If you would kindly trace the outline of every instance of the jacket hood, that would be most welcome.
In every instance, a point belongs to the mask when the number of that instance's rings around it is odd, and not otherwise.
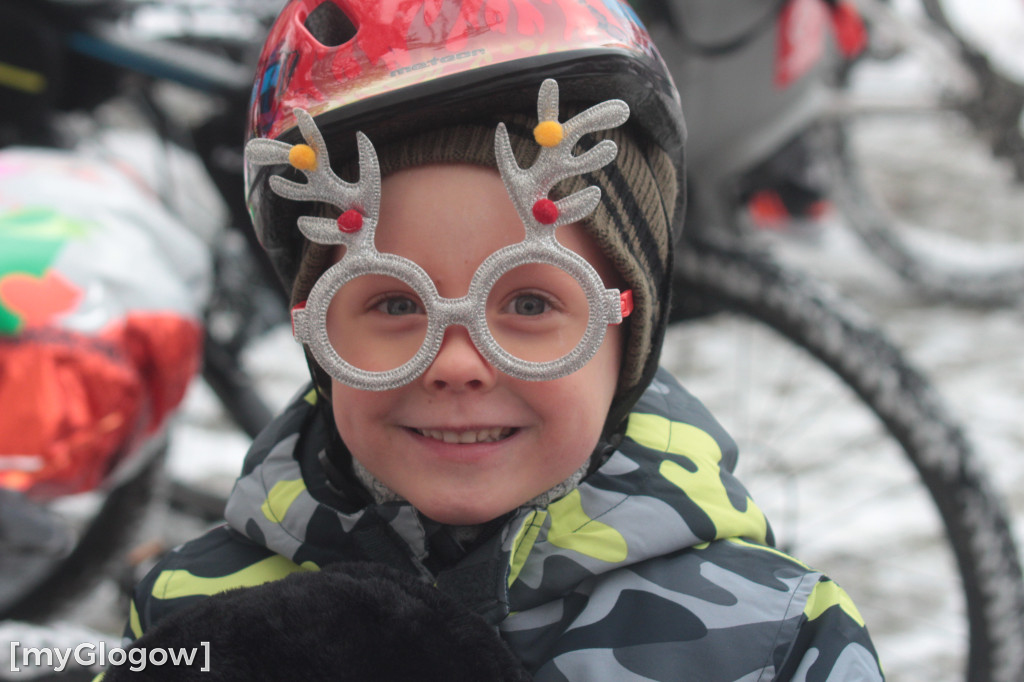
[[[368,504],[332,487],[322,469],[332,423],[316,405],[316,391],[305,389],[254,443],[226,508],[227,524],[250,539],[309,569],[344,560],[382,561],[422,575],[496,623],[511,611],[524,610],[567,594],[587,578],[718,539],[734,538],[770,545],[773,538],[764,516],[732,474],[738,455],[733,441],[703,407],[665,371],[660,371],[631,413],[623,440],[609,458],[567,495],[542,508],[520,507],[496,522],[501,528],[467,550],[451,540],[450,530],[426,518],[407,503]]]

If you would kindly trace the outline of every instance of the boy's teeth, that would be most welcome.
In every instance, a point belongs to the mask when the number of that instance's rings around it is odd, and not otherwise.
[[[442,441],[446,443],[452,443],[469,444],[483,442],[492,442],[500,440],[506,437],[511,433],[512,429],[499,427],[473,431],[465,431],[461,432],[441,430],[434,430],[430,429],[420,430],[421,434],[429,438]]]

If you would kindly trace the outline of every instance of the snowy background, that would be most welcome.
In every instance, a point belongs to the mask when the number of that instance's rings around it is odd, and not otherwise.
[[[891,680],[955,680],[963,633],[956,588],[928,501],[922,498],[900,455],[869,415],[819,368],[748,322],[725,319],[671,330],[663,361],[741,439],[758,428],[758,416],[784,414],[754,438],[775,448],[763,461],[764,448],[741,453],[741,475],[771,518],[784,542],[801,558],[826,570],[850,591],[876,635]],[[787,260],[821,278],[879,325],[936,384],[951,414],[964,426],[1016,520],[1019,543],[1024,544],[1024,310],[1019,305],[993,309],[968,308],[929,299],[913,291],[865,251],[834,214],[809,230],[767,235]],[[1008,169],[995,163],[958,128],[932,129],[909,120],[887,120],[873,125],[864,137],[870,165],[905,202],[908,219],[993,235],[992,239],[1024,242],[1024,190],[1012,183]],[[232,428],[208,388],[199,381],[192,387],[174,429],[168,470],[173,477],[220,491],[230,488],[249,440]],[[1007,71],[1024,78],[1024,4],[1021,0],[960,0],[949,3],[954,19],[984,42]],[[100,635],[117,642],[126,606],[115,581],[106,581],[80,604],[71,607],[56,619],[66,629],[44,635],[66,643]],[[297,348],[282,328],[266,337],[249,357],[269,401],[278,407],[289,398],[306,374]],[[201,531],[201,524],[155,508],[138,541],[174,544]],[[870,73],[864,87],[899,89],[925,84],[928,78],[915,65],[896,61]],[[730,393],[737,385],[743,398],[738,409]],[[0,640],[11,634],[0,627]]]

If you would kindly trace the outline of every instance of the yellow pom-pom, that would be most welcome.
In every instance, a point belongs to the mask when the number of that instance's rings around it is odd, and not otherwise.
[[[316,169],[317,161],[316,152],[309,146],[305,144],[297,144],[290,149],[288,159],[290,164],[297,169],[307,171]]]
[[[534,129],[534,137],[537,143],[544,147],[554,147],[561,143],[563,136],[563,132],[562,125],[556,121],[552,120],[540,122]]]

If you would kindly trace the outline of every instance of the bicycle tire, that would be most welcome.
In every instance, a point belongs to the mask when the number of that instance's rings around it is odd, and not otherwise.
[[[72,552],[58,563],[47,570],[24,595],[11,603],[0,613],[0,620],[17,620],[33,622],[43,622],[61,612],[110,574],[110,569],[119,559],[119,554],[126,552],[144,518],[146,509],[151,502],[163,468],[169,442],[165,432],[142,446],[146,451],[135,456],[145,458],[139,469],[110,489],[93,517],[86,523]]]
[[[750,327],[780,335],[780,342],[849,389],[850,400],[875,417],[881,444],[888,440],[895,458],[911,465],[909,486],[937,513],[936,532],[954,557],[945,596],[961,595],[965,635],[955,632],[960,660],[946,660],[946,651],[929,672],[926,661],[886,661],[887,653],[903,651],[920,658],[919,648],[907,641],[903,623],[874,612],[855,590],[850,591],[862,610],[891,679],[899,679],[902,673],[917,679],[964,679],[978,682],[1024,680],[1024,581],[1008,518],[964,432],[945,409],[931,385],[881,333],[845,310],[840,300],[810,280],[773,262],[766,254],[742,248],[689,243],[677,251],[674,316],[662,362],[693,388],[679,362],[686,353],[671,334],[730,315]],[[871,552],[854,551],[828,570],[842,585],[867,570],[869,560],[885,561],[892,548],[871,546]],[[900,568],[874,585],[882,609],[889,605],[907,610],[901,615],[920,628],[922,607],[884,586],[892,586]],[[873,445],[857,461],[849,451],[842,458],[822,456],[821,467],[828,470],[848,461],[869,462],[877,455]],[[753,458],[750,452],[744,455],[743,435],[723,419],[741,445],[739,477],[750,485],[742,466]],[[768,416],[795,421],[793,414],[771,404]],[[852,556],[866,561],[844,576],[841,571]],[[814,562],[799,544],[789,548],[802,560]],[[865,518],[868,510],[857,508],[859,513],[844,516],[843,523]],[[835,503],[831,496],[846,493],[841,488],[825,490],[827,506]],[[805,374],[787,374],[793,385],[806,384]],[[795,477],[803,476],[812,464],[798,461]],[[833,398],[818,399],[812,409],[823,410]],[[757,349],[755,363],[765,363],[764,348]],[[815,509],[805,516],[824,515],[824,509]],[[688,311],[696,309],[703,314],[690,319]],[[849,479],[840,479],[839,486],[852,487]],[[752,386],[741,386],[740,391],[749,396]],[[851,541],[852,536],[842,535],[842,546]],[[790,448],[789,438],[778,446]],[[828,440],[836,437],[826,428]],[[719,409],[709,401],[713,414]],[[911,672],[899,667],[906,662]]]
[[[1024,84],[1010,76],[954,25],[944,7],[943,0],[920,0],[926,18],[953,41],[961,61],[973,73],[979,84],[979,96],[960,109],[980,134],[988,140],[995,155],[1009,160],[1013,167],[1018,181],[1024,181]]]
[[[214,263],[214,289],[207,307],[205,325],[203,377],[222,405],[226,413],[238,428],[251,438],[255,438],[273,416],[273,410],[243,365],[246,350],[277,326],[289,320],[287,301],[282,291],[272,285],[277,281],[251,230],[229,227],[216,247]]]
[[[998,72],[984,55],[957,33],[943,10],[941,0],[921,0],[923,16],[914,21],[877,0],[869,5],[880,31],[895,35],[895,52],[885,57],[888,76],[871,71],[878,61],[868,56],[850,65],[859,79],[846,72],[838,81],[842,93],[828,119],[806,133],[819,151],[841,217],[871,253],[908,283],[929,297],[972,305],[1011,305],[1024,298],[1024,227],[1014,217],[1024,210],[1024,145],[1020,121],[1024,105],[1024,86]],[[939,182],[920,182],[929,175],[939,178]]]
[[[880,138],[874,153],[857,140],[856,126],[871,124],[854,118],[820,126],[807,134],[816,136],[829,180],[830,195],[844,221],[870,252],[917,290],[930,297],[971,305],[1012,305],[1024,298],[1024,226],[992,218],[990,227],[984,217],[966,225],[947,209],[968,198],[956,196],[958,187],[966,187],[955,178],[964,174],[957,163],[967,163],[967,155],[952,160],[947,169],[938,168],[908,143],[897,153]],[[998,198],[1010,206],[997,209],[1015,215],[1014,205],[1024,206],[1024,189],[1008,185]],[[950,179],[942,185],[947,195],[936,197],[937,183],[917,183],[924,169],[936,175],[949,171]],[[921,136],[941,135],[941,129],[930,133],[927,121],[917,120],[913,124]],[[886,132],[878,129],[863,136],[868,139]],[[893,208],[896,201],[904,206],[899,212]],[[996,201],[991,193],[986,193],[986,201]],[[939,222],[949,222],[947,231]],[[896,133],[906,128],[891,128]]]
[[[202,376],[216,396],[233,423],[250,438],[255,438],[271,420],[273,416],[272,411],[241,364],[240,353],[221,345],[211,334],[207,333],[204,352]]]

